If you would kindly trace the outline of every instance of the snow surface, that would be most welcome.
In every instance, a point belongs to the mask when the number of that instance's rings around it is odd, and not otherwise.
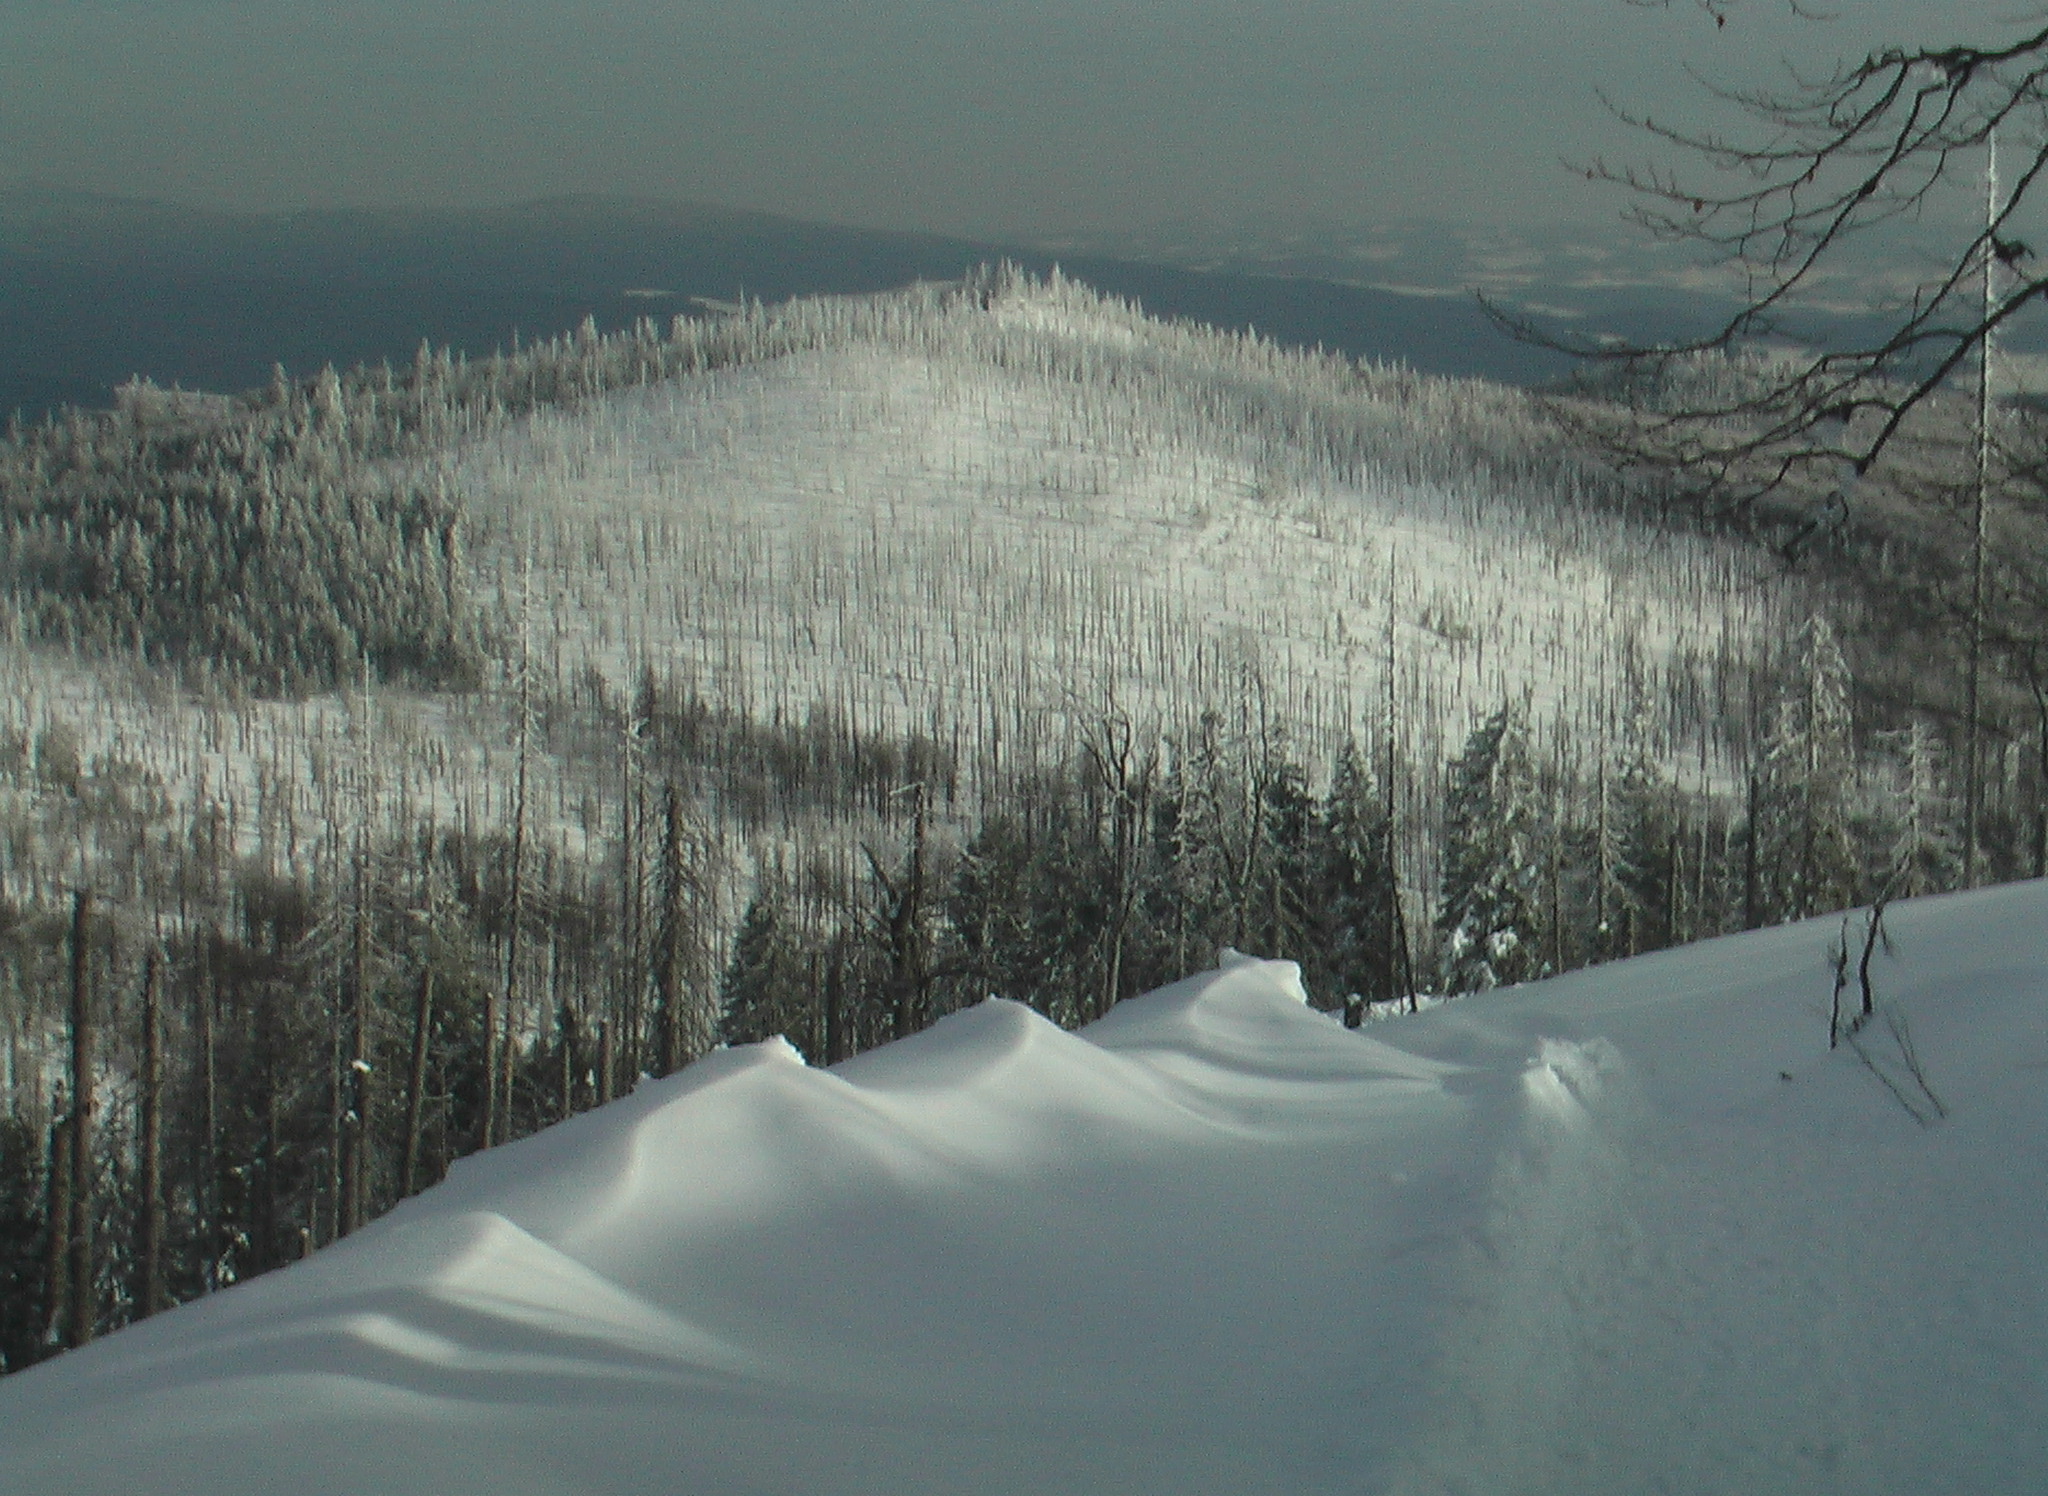
[[[780,1042],[720,1052],[613,1105],[459,1166],[449,1181],[310,1261],[181,1309],[0,1383],[0,1491],[680,1493],[1739,1493],[2028,1492],[2048,1476],[2048,885],[2031,884],[1895,907],[1897,954],[1874,965],[1883,1012],[1851,1049],[1826,1046],[1831,922],[1814,922],[1634,960],[1349,1031],[1306,1005],[1292,964],[1242,959],[1124,1005],[1080,1035],[993,1000],[829,1071],[809,1068]],[[1901,1018],[1929,1088],[1915,1089],[1888,1015]]]

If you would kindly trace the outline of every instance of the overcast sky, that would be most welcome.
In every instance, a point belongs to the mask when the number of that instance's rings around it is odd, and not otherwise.
[[[0,0],[0,179],[235,207],[494,203],[573,190],[702,200],[848,223],[993,236],[1129,229],[1176,219],[1198,224],[1446,220],[1532,224],[1612,219],[1616,202],[1565,173],[1558,158],[1641,150],[1602,115],[1595,86],[1668,116],[1697,106],[1685,63],[1718,77],[1750,77],[1789,49],[1815,60],[1894,38],[1972,35],[2025,7],[1944,0],[1830,0],[1843,18],[1822,25],[1789,20],[1784,0],[1730,0],[1725,28],[1689,0],[1659,10],[1594,0],[675,0]]]

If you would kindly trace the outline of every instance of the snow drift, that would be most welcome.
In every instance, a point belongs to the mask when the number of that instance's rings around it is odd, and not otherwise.
[[[1896,957],[1875,967],[1881,1011],[1852,1047],[1827,1047],[1829,924],[1799,925],[1619,964],[1350,1032],[1307,1006],[1290,963],[1242,959],[1127,1004],[1079,1035],[995,1000],[827,1072],[778,1043],[722,1052],[609,1107],[459,1166],[450,1180],[312,1260],[137,1326],[0,1384],[0,1491],[723,1493],[1772,1492],[2026,1491],[2048,1470],[2048,1002],[2048,886],[2028,885],[1895,908]]]

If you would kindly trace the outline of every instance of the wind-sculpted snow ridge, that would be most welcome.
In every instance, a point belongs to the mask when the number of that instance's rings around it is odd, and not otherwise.
[[[1237,956],[1068,1034],[1022,1006],[994,1000],[828,1071],[779,1042],[723,1051],[622,1101],[458,1166],[450,1180],[307,1262],[162,1316],[0,1383],[0,1491],[218,1493],[1097,1493],[1899,1493],[2033,1490],[2048,1462],[2048,1263],[2040,1249],[2048,1170],[2048,886],[2031,885],[1894,907],[1895,956],[1874,968],[1881,1008],[1851,1046],[1827,1047],[1827,925],[1788,926],[1474,998],[1351,1032],[1304,1004],[1294,965]],[[1898,1076],[1906,1046],[1945,1115],[1909,1110],[1875,1070]]]

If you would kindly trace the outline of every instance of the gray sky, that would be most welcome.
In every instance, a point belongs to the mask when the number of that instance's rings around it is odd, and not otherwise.
[[[1789,20],[1782,0],[1731,0],[1725,28],[1688,0],[1661,11],[1602,0],[1236,0],[584,0],[0,0],[0,178],[241,208],[498,202],[567,191],[611,191],[700,200],[849,223],[991,236],[1127,229],[1176,219],[1198,224],[1370,223],[1416,218],[1529,225],[1613,219],[1616,199],[1570,177],[1558,158],[1641,151],[1601,113],[1595,85],[1667,117],[1698,106],[1687,62],[1717,77],[1750,77],[1789,49],[1814,60],[1893,38],[1972,35],[2016,8],[1955,0],[1832,0],[1842,19],[1820,25]]]

